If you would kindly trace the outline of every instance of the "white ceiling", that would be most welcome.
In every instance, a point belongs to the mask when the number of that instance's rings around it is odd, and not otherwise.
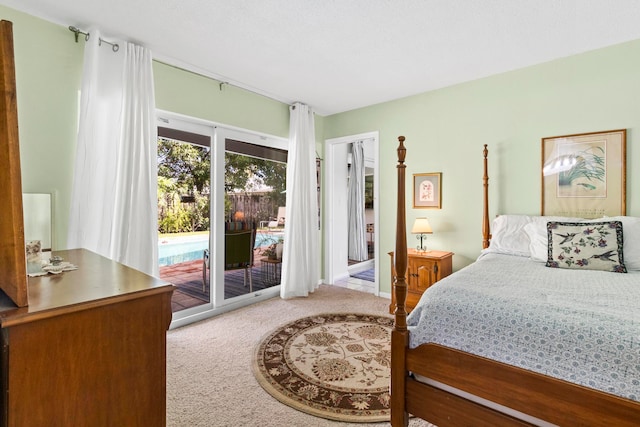
[[[328,115],[399,98],[635,39],[640,39],[640,0],[79,0],[0,0],[0,4],[67,26],[72,25],[81,29],[98,28],[105,37],[123,38],[150,48],[155,58],[288,103],[299,101],[310,105],[319,115]]]

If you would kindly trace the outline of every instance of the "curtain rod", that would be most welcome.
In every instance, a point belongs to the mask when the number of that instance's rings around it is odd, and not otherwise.
[[[68,26],[69,30],[74,33],[76,43],[78,42],[79,38],[79,34],[81,34],[85,36],[85,41],[88,41],[90,37],[90,33],[82,31],[76,27],[72,26]],[[99,46],[101,46],[103,42],[104,43],[109,44],[112,48],[113,52],[117,52],[119,50],[119,46],[117,43],[113,43],[103,39],[100,36],[99,41]]]

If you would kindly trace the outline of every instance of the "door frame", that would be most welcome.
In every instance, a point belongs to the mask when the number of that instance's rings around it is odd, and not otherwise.
[[[343,242],[345,241],[344,226],[348,221],[344,212],[344,203],[336,196],[342,191],[346,192],[343,179],[347,175],[340,172],[341,165],[346,165],[347,161],[346,150],[346,145],[358,140],[372,140],[374,157],[374,233],[375,296],[380,294],[379,266],[380,259],[379,246],[379,147],[379,131],[373,131],[364,133],[329,139],[325,140],[324,145],[325,168],[324,173],[324,216],[324,283],[332,284],[340,280],[348,279],[349,275],[347,265],[348,253],[344,248]]]
[[[212,187],[219,188],[224,188],[225,180],[225,163],[226,139],[230,139],[279,149],[288,150],[289,143],[287,139],[270,136],[241,129],[224,126],[215,126],[213,144],[215,148],[212,158],[212,164],[216,164],[211,171],[211,177]],[[224,209],[224,192],[212,191],[211,204],[211,229],[215,232],[210,234],[210,245],[213,253],[224,253],[225,216]],[[244,300],[254,301],[256,296],[267,293],[270,297],[280,295],[280,284],[268,288],[228,299],[224,299],[224,286],[215,286],[214,292],[211,292],[214,307],[218,308],[230,305],[236,305]],[[210,283],[224,283],[224,257],[214,257],[215,263],[210,270]]]

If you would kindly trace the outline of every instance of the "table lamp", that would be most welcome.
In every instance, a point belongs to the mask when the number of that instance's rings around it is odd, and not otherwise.
[[[423,240],[427,240],[425,234],[432,234],[432,229],[426,216],[421,218],[416,218],[411,231],[412,234],[418,234],[417,239],[421,240],[420,241],[420,245],[416,247],[418,251],[424,252],[427,250]]]

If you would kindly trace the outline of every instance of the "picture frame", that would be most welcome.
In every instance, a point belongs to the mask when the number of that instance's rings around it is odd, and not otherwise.
[[[364,184],[365,190],[364,200],[365,204],[365,209],[374,209],[374,188],[373,175],[366,175]]]
[[[435,172],[433,173],[423,173],[413,174],[413,208],[422,209],[441,209],[442,203],[442,172]]]
[[[626,129],[613,130],[542,138],[542,153],[541,176],[542,183],[541,206],[541,215],[548,215],[587,218],[599,218],[605,216],[613,216],[626,215]]]

